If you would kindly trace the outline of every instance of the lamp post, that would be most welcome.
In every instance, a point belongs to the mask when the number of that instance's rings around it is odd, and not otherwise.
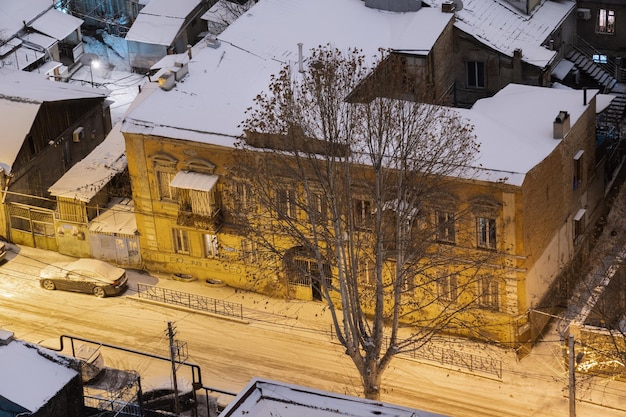
[[[99,65],[99,56],[93,53],[84,53],[80,58],[80,62],[84,65],[89,67],[90,71],[90,76],[91,86],[94,87],[93,76],[93,67],[98,67]]]

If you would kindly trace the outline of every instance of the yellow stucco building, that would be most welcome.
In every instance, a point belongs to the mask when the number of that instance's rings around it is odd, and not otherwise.
[[[493,97],[481,100],[471,109],[455,110],[473,126],[480,145],[479,167],[472,178],[458,178],[452,191],[431,205],[428,215],[435,224],[444,218],[446,226],[439,229],[441,245],[465,255],[489,254],[491,273],[475,280],[476,303],[462,314],[481,316],[483,324],[480,334],[484,339],[518,347],[536,336],[529,311],[544,306],[561,273],[585,245],[590,227],[599,216],[604,194],[603,161],[596,157],[595,137],[596,93],[510,84]],[[232,168],[242,163],[236,143],[245,135],[240,126],[256,95],[267,88],[272,74],[277,74],[284,64],[231,44],[226,33],[223,40],[195,47],[192,55],[170,56],[138,97],[139,103],[126,117],[123,126],[142,260],[146,269],[222,281],[230,286],[281,296],[309,299],[319,298],[317,283],[289,275],[279,257],[262,252],[241,230],[238,219],[244,209],[247,216],[256,211],[248,189],[232,173]],[[449,295],[453,303],[456,288],[464,285],[463,274],[450,274],[432,289]],[[442,34],[450,29],[450,16],[435,9],[418,11],[431,25],[439,25]],[[438,47],[444,54],[450,38],[445,34],[418,48],[427,55]],[[295,42],[293,51],[284,51],[295,72],[301,61]],[[340,40],[339,48],[359,41],[358,32]],[[291,192],[297,193],[299,185],[293,180],[283,196],[287,202]],[[451,221],[459,211],[465,213],[456,223]],[[296,250],[285,241],[285,253]],[[449,269],[461,268],[451,263]],[[280,241],[284,236],[271,236]]]

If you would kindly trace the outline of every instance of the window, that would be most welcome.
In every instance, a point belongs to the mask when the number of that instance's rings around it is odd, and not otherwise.
[[[207,258],[217,258],[219,254],[218,249],[218,240],[216,235],[212,234],[203,234],[204,248],[204,256]]]
[[[236,214],[244,214],[253,210],[254,206],[252,196],[252,192],[251,187],[248,183],[236,182],[233,187],[234,195],[234,206],[236,209]]]
[[[435,212],[436,232],[437,240],[442,242],[453,243],[455,242],[455,220],[454,213],[441,210],[436,210]]]
[[[292,218],[296,218],[296,210],[295,191],[290,189],[277,189],[276,192],[276,197],[277,211],[280,217]]]
[[[453,302],[457,300],[458,294],[458,278],[456,274],[447,274],[437,277],[437,296],[440,301],[446,301]]]
[[[583,238],[586,226],[585,218],[586,216],[586,209],[580,209],[576,214],[573,219],[574,229],[574,244],[579,244]]]
[[[579,188],[583,181],[583,172],[584,152],[583,150],[579,150],[574,157],[573,164],[573,189],[575,190]]]
[[[408,292],[409,291],[414,291],[416,287],[415,279],[415,275],[405,273],[404,275],[403,273],[403,283],[402,281],[403,286],[403,290]]]
[[[160,199],[175,200],[177,197],[177,192],[176,188],[169,186],[174,177],[174,173],[163,171],[156,171],[157,179],[157,183],[159,195]]]
[[[499,310],[499,285],[498,281],[494,278],[490,276],[482,277],[478,281],[479,289],[478,300],[481,307],[495,310]]]
[[[152,159],[157,185],[156,183],[159,200],[176,200],[177,196],[177,190],[169,185],[175,176],[177,160],[166,154],[156,154]]]
[[[371,202],[364,200],[354,200],[353,203],[353,219],[354,223],[357,228],[368,229],[371,225],[371,213],[372,215],[371,206]]]
[[[243,262],[247,264],[253,264],[258,262],[258,247],[257,243],[253,241],[248,239],[244,239],[241,243],[241,257]]]
[[[311,220],[314,220],[319,223],[326,222],[327,220],[327,203],[325,198],[323,195],[315,193],[311,195],[310,208],[310,212]]]
[[[479,88],[485,88],[485,63],[478,61],[469,61],[466,63],[467,85],[468,87]]]
[[[478,246],[483,248],[494,249],[496,248],[496,220],[492,218],[478,217],[477,220],[477,230]]]
[[[358,275],[360,282],[364,285],[369,286],[373,286],[376,284],[376,280],[374,268],[374,263],[367,259],[360,259],[358,267]]]
[[[192,213],[205,216],[213,216],[217,211],[215,188],[210,191],[186,190],[180,190],[181,194],[181,204],[188,204],[191,208]]]
[[[615,30],[615,11],[606,9],[599,9],[597,25],[596,32],[602,34],[614,34]]]
[[[189,254],[189,248],[188,231],[181,229],[173,229],[173,237],[174,249],[175,253],[184,254]]]

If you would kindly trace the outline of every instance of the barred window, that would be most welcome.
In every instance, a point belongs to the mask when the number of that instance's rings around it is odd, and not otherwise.
[[[499,310],[499,284],[498,280],[493,277],[489,276],[485,276],[480,278],[478,282],[479,289],[478,300],[481,307],[495,310]]]

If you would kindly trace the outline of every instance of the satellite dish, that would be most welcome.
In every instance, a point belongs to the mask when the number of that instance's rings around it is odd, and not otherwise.
[[[455,11],[459,11],[463,9],[463,4],[462,0],[452,0],[452,2],[455,6]]]

